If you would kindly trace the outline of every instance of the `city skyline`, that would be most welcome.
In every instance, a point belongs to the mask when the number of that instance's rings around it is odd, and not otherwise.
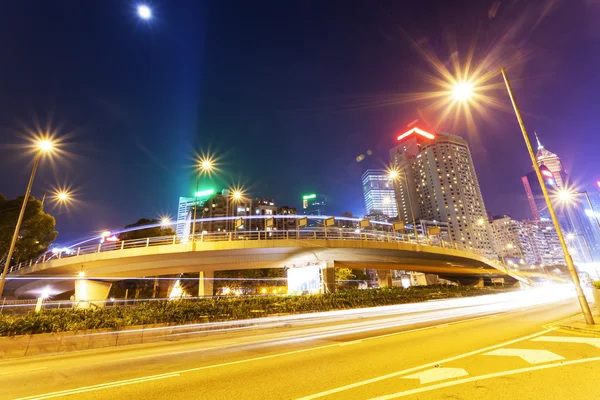
[[[408,36],[398,32],[385,12],[399,10],[393,3],[377,11],[359,3],[355,6],[370,11],[364,34],[348,28],[349,40],[362,40],[402,56],[401,69],[396,58],[381,58],[378,49],[369,50],[377,63],[340,63],[330,57],[316,58],[300,87],[292,84],[289,75],[276,73],[270,84],[261,71],[279,65],[273,56],[280,47],[255,47],[271,29],[282,28],[273,21],[265,26],[265,32],[246,39],[247,53],[256,48],[249,67],[237,67],[235,55],[216,52],[225,44],[238,49],[245,42],[233,33],[227,36],[218,26],[221,20],[233,18],[226,7],[210,7],[182,1],[186,10],[166,4],[156,8],[151,22],[140,24],[115,1],[85,7],[74,7],[59,17],[54,7],[40,3],[40,14],[29,15],[26,8],[13,3],[3,15],[10,16],[3,26],[15,35],[15,44],[4,49],[18,65],[30,65],[32,70],[19,71],[6,67],[13,78],[2,95],[12,98],[0,112],[3,119],[2,143],[18,143],[21,125],[32,126],[37,118],[43,126],[49,117],[66,134],[72,131],[67,151],[76,156],[58,167],[41,170],[32,195],[39,198],[54,185],[73,182],[81,197],[81,206],[58,214],[59,241],[167,213],[175,218],[178,197],[193,194],[192,160],[195,152],[210,148],[224,160],[223,173],[214,183],[223,187],[240,180],[254,192],[300,208],[299,195],[312,192],[327,193],[332,215],[347,211],[360,214],[363,201],[360,187],[355,184],[365,168],[383,168],[388,150],[398,133],[422,110],[420,102],[397,100],[401,94],[432,90],[430,83],[416,72],[428,68],[410,42],[421,35],[418,21],[401,20]],[[444,128],[465,137],[471,146],[489,214],[511,214],[517,219],[528,204],[518,181],[527,166],[512,117],[499,112],[489,121],[481,118],[477,134],[462,123]],[[537,96],[522,99],[530,127],[541,135],[547,148],[560,148],[566,166],[583,186],[598,179],[583,125],[594,120],[590,110],[568,115],[578,122],[548,121],[548,115],[563,119],[557,98],[545,93],[543,72],[563,76],[570,71],[557,56],[549,71],[540,71],[540,64],[525,61],[510,72],[525,79],[515,90],[535,90]],[[440,23],[460,33],[463,20],[481,21],[501,33],[511,13],[521,12],[516,37],[540,17],[541,9],[503,6],[494,18],[488,16],[488,7],[475,3],[471,11],[458,13],[439,3]],[[314,21],[314,34],[306,38],[286,29],[292,41],[282,57],[289,63],[284,73],[295,75],[302,64],[293,54],[304,42],[315,44],[331,32],[315,11],[298,5],[295,26],[305,20]],[[20,171],[3,179],[3,192],[11,198],[24,191],[22,171],[28,162],[3,149],[3,167]],[[262,170],[253,167],[254,157],[275,148],[293,149],[288,157],[273,156],[269,163],[279,167]],[[94,59],[68,32],[76,29],[98,48],[106,49],[106,58]],[[541,48],[550,44],[541,39],[559,12],[548,13],[532,32]],[[36,48],[40,56],[56,60],[43,68],[15,49],[21,46]],[[350,86],[344,85],[345,73],[337,79],[320,70],[324,65],[364,77]],[[338,48],[354,60],[359,53],[339,37],[333,36],[326,48]],[[575,5],[560,17],[573,19],[595,10]],[[48,20],[65,19],[64,29],[41,37],[39,33],[48,31]],[[27,14],[36,30],[25,32],[12,23]],[[532,46],[514,39],[501,48],[527,52]],[[80,65],[79,70],[94,71],[102,84],[86,84],[89,75],[67,66]],[[317,158],[314,145],[334,149],[333,157]],[[589,44],[576,42],[558,48],[564,53],[585,48]],[[375,94],[392,104],[375,107],[376,101],[356,99]],[[339,11],[336,6],[321,5],[318,12],[327,17]],[[200,27],[184,15],[195,11],[207,24]],[[433,46],[441,59],[450,59],[446,44]],[[169,66],[141,68],[160,58],[170,59]],[[445,36],[427,32],[426,40],[446,42]],[[85,228],[78,222],[93,211],[94,217]],[[187,56],[200,47],[211,57]],[[237,21],[236,29],[248,31],[250,21]],[[296,95],[293,101],[282,94],[281,85]],[[355,16],[343,14],[350,27],[356,27]],[[232,69],[225,76],[217,71],[219,64]],[[503,160],[513,156],[518,161],[499,167]],[[80,17],[85,14],[98,15],[98,21]],[[481,47],[496,37],[481,37]],[[572,141],[562,139],[568,126]],[[226,76],[236,77],[232,84],[224,84]],[[274,15],[284,13],[283,9],[269,8]],[[417,15],[422,14],[418,5],[410,5]],[[115,26],[103,24],[107,20],[118,20]],[[564,111],[573,113],[576,102]],[[61,41],[61,48],[52,45],[52,41]],[[396,71],[408,73],[408,80]],[[244,92],[236,89],[250,85]],[[461,49],[471,43],[459,43]]]

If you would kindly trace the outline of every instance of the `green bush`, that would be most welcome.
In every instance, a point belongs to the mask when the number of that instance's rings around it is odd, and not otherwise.
[[[595,280],[597,281],[593,281],[593,284],[594,288],[600,289],[600,280]]]
[[[396,287],[366,290],[355,289],[336,293],[305,296],[264,296],[235,298],[217,297],[213,298],[148,302],[136,307],[120,307],[97,309],[75,309],[43,310],[38,313],[32,312],[20,316],[0,315],[0,336],[12,336],[17,335],[98,329],[118,330],[128,326],[134,326],[160,324],[171,324],[175,325],[199,322],[212,322],[254,318],[271,315],[292,314],[410,303],[446,298],[465,297],[503,292],[507,290],[488,287],[482,288],[447,286],[431,286],[413,287],[406,289]]]

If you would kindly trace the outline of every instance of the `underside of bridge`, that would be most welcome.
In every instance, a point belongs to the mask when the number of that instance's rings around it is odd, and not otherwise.
[[[73,287],[73,278],[83,271],[86,277],[108,282],[130,278],[171,275],[186,273],[204,273],[207,277],[219,270],[229,270],[271,268],[287,268],[306,265],[325,264],[331,267],[343,267],[355,269],[373,269],[382,271],[397,270],[412,271],[438,275],[444,278],[463,283],[480,282],[480,278],[503,278],[507,284],[516,283],[516,278],[493,266],[483,257],[457,250],[403,243],[369,242],[345,240],[276,240],[270,241],[250,241],[178,244],[145,248],[120,250],[90,254],[54,260],[22,269],[17,274],[21,279],[31,276],[32,280],[9,280],[7,288],[13,290],[16,296],[31,296],[42,285],[48,285],[49,281],[37,281],[34,277],[54,277],[53,286]],[[70,277],[70,282],[59,283]]]

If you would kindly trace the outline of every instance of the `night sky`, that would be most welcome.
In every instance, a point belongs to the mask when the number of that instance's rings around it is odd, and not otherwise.
[[[429,100],[405,101],[413,94],[438,90],[425,76],[436,72],[414,45],[426,47],[447,64],[455,48],[463,60],[470,45],[475,42],[475,59],[490,51],[501,54],[493,67],[500,69],[503,56],[511,60],[508,71],[530,132],[537,131],[546,148],[560,155],[568,171],[583,189],[600,176],[597,164],[600,73],[600,0],[349,1],[216,1],[150,0],[155,18],[146,23],[136,16],[136,2],[103,0],[5,0],[0,3],[0,133],[1,192],[10,197],[23,194],[33,160],[15,145],[24,143],[23,128],[50,123],[64,136],[67,155],[41,165],[32,193],[36,197],[55,186],[68,184],[77,190],[77,203],[55,211],[60,242],[167,213],[174,217],[179,196],[193,195],[194,187],[193,158],[198,151],[210,151],[219,157],[221,172],[213,183],[205,182],[200,187],[221,187],[231,183],[242,184],[255,196],[274,198],[279,205],[300,206],[303,193],[318,192],[329,196],[332,213],[364,213],[360,176],[367,167],[384,167],[397,133],[417,117],[436,119],[427,113]],[[499,89],[492,94],[506,108],[475,115],[475,130],[459,119],[438,127],[469,139],[488,213],[527,218],[529,212],[520,178],[532,168],[505,91]],[[355,159],[369,150],[373,152],[360,163]],[[503,83],[498,75],[492,82]]]

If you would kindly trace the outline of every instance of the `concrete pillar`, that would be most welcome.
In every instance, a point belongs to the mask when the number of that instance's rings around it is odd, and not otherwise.
[[[74,300],[77,308],[88,308],[93,305],[99,307],[104,307],[104,302],[108,297],[109,292],[112,285],[111,283],[105,282],[93,281],[85,279],[77,279],[75,282],[75,289]]]
[[[336,291],[335,278],[335,271],[334,262],[330,261],[331,262],[323,262],[321,266],[322,284],[322,293],[333,293]]]
[[[380,288],[389,287],[393,286],[392,285],[392,277],[391,270],[377,270],[377,277],[378,283]]]
[[[200,271],[199,274],[199,284],[198,297],[212,297],[214,292],[213,291],[214,284],[213,280],[214,276],[214,271]]]

